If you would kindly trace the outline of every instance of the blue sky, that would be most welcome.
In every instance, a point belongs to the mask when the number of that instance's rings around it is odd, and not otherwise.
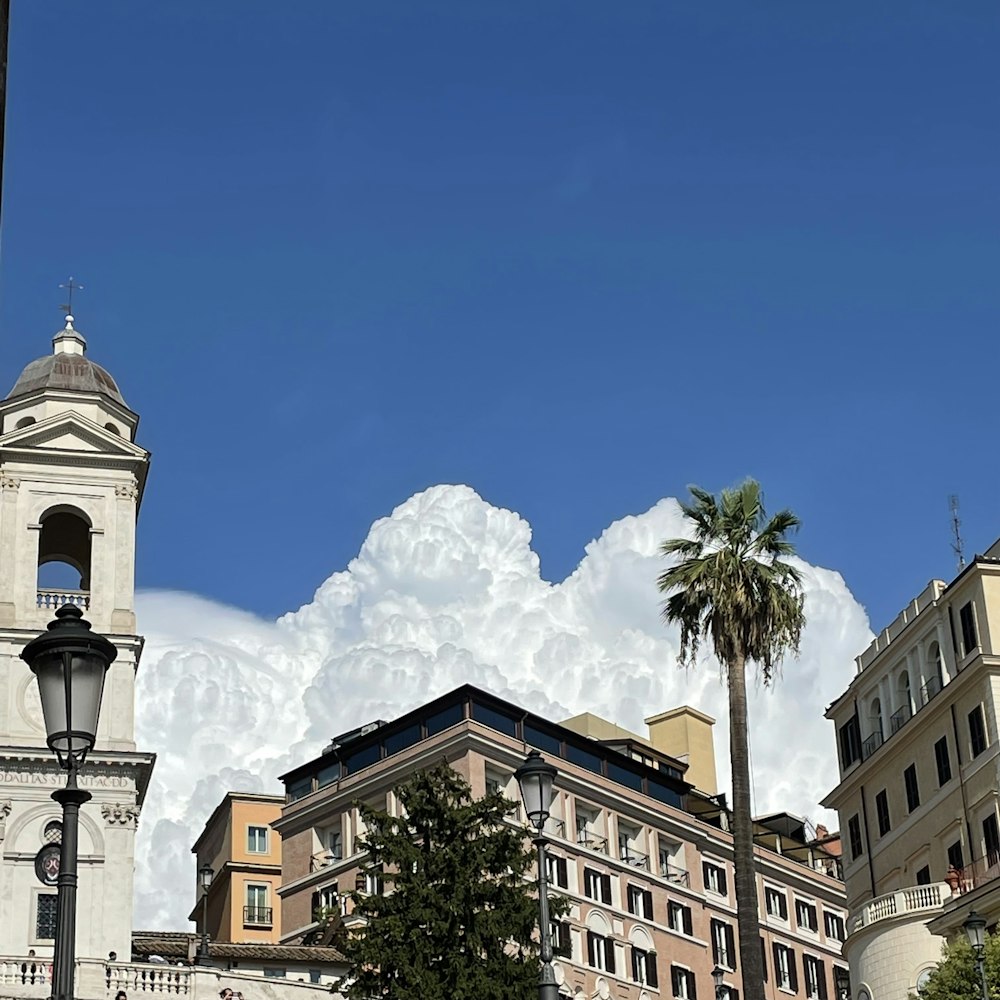
[[[297,606],[356,553],[372,521],[430,483],[464,483],[530,521],[545,577],[560,580],[608,523],[697,483],[714,490],[753,474],[772,502],[800,513],[802,555],[841,572],[880,628],[932,577],[952,574],[947,495],[959,493],[970,553],[1000,536],[993,383],[1000,315],[998,8],[993,2],[939,3],[587,3],[192,0],[140,5],[132,0],[13,0],[0,299],[0,376],[10,385],[59,324],[59,283],[72,273],[86,285],[75,310],[93,359],[109,368],[142,418],[139,440],[155,453],[140,525],[139,585],[184,588],[269,615]]]

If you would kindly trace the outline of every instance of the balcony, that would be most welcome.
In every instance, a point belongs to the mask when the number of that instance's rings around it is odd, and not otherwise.
[[[874,732],[862,743],[862,759],[866,760],[883,744],[884,740],[881,732]]]
[[[245,906],[243,909],[243,919],[244,925],[253,925],[267,927],[272,927],[272,915],[273,911],[271,907],[253,906]]]
[[[566,825],[564,821],[550,816],[545,823],[543,832],[547,836],[566,840]]]
[[[905,705],[890,716],[890,734],[894,734],[908,722],[912,716],[912,712],[909,705]]]
[[[690,888],[690,876],[688,871],[684,869],[669,863],[661,862],[659,873],[661,877],[665,878],[670,882]]]
[[[925,705],[942,690],[942,682],[941,678],[937,676],[933,676],[920,688],[921,700],[922,706]]]
[[[36,608],[52,612],[65,605],[74,605],[83,610],[90,610],[90,591],[59,589],[39,588],[36,593]]]
[[[895,917],[940,910],[953,893],[946,882],[930,884],[914,886],[878,897],[865,904],[851,923],[852,932],[877,922]]]
[[[623,847],[620,851],[620,860],[631,866],[644,869],[648,871],[650,867],[650,860],[648,855],[637,852],[627,847]]]
[[[608,839],[594,834],[589,831],[581,830],[577,834],[577,845],[593,851],[607,855],[608,853]]]

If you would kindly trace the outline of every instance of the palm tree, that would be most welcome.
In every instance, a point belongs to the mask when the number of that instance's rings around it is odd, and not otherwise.
[[[702,639],[708,639],[728,679],[733,802],[732,825],[741,964],[745,1000],[764,1000],[763,950],[760,944],[757,891],[754,867],[749,769],[746,682],[746,663],[754,663],[766,686],[774,680],[778,662],[789,652],[797,653],[804,620],[800,573],[780,559],[794,554],[794,546],[784,537],[801,523],[790,510],[782,510],[767,520],[758,483],[749,479],[734,489],[724,489],[719,498],[699,488],[690,486],[691,502],[680,506],[693,531],[693,538],[670,539],[661,544],[661,553],[679,560],[657,578],[659,591],[670,595],[664,602],[662,616],[666,622],[680,624],[680,663],[691,666]]]

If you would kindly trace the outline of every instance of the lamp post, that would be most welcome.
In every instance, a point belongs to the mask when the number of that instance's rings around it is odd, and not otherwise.
[[[63,605],[45,631],[29,642],[20,654],[37,679],[48,744],[67,773],[66,786],[53,792],[51,797],[62,806],[63,813],[52,982],[54,1000],[74,1000],[76,914],[79,810],[93,796],[77,786],[77,775],[86,755],[95,743],[100,706],[106,672],[117,655],[117,649],[109,640],[93,632],[76,605]]]
[[[984,959],[987,920],[972,910],[963,924],[963,928],[966,932],[971,946],[974,951],[982,990],[983,1000],[989,1000]]]
[[[208,924],[208,895],[214,876],[213,869],[207,863],[200,867],[198,872],[199,882],[202,892],[202,930],[198,952],[196,956],[195,964],[205,966],[210,964]]]
[[[725,976],[725,970],[718,965],[713,968],[711,975],[714,983],[714,993],[716,1000],[727,1000],[728,994],[728,989],[722,984]]]
[[[549,914],[548,885],[546,866],[546,840],[543,834],[543,827],[550,814],[554,780],[558,770],[543,759],[537,750],[532,750],[522,765],[515,773],[528,817],[536,832],[534,839],[538,854],[538,879],[540,950],[541,965],[539,977],[539,1000],[558,1000],[558,988],[552,963],[553,955]]]

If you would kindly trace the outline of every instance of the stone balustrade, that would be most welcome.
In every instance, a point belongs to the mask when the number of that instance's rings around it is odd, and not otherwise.
[[[252,1000],[317,1000],[342,997],[330,987],[280,978],[263,977],[243,972],[183,965],[131,963],[112,963],[96,960],[77,960],[76,1000],[112,1000],[119,991],[124,991],[131,1000],[152,995],[188,997],[192,1000],[217,1000],[221,989],[228,987]],[[51,994],[50,960],[31,957],[0,956],[0,1000],[46,1000]]]
[[[41,588],[36,591],[36,608],[53,612],[63,606],[69,604],[77,606],[82,610],[90,610],[90,591],[61,589]]]
[[[883,920],[915,913],[941,909],[953,893],[947,882],[929,884],[913,886],[880,896],[866,903],[852,921],[851,926],[854,931]]]

